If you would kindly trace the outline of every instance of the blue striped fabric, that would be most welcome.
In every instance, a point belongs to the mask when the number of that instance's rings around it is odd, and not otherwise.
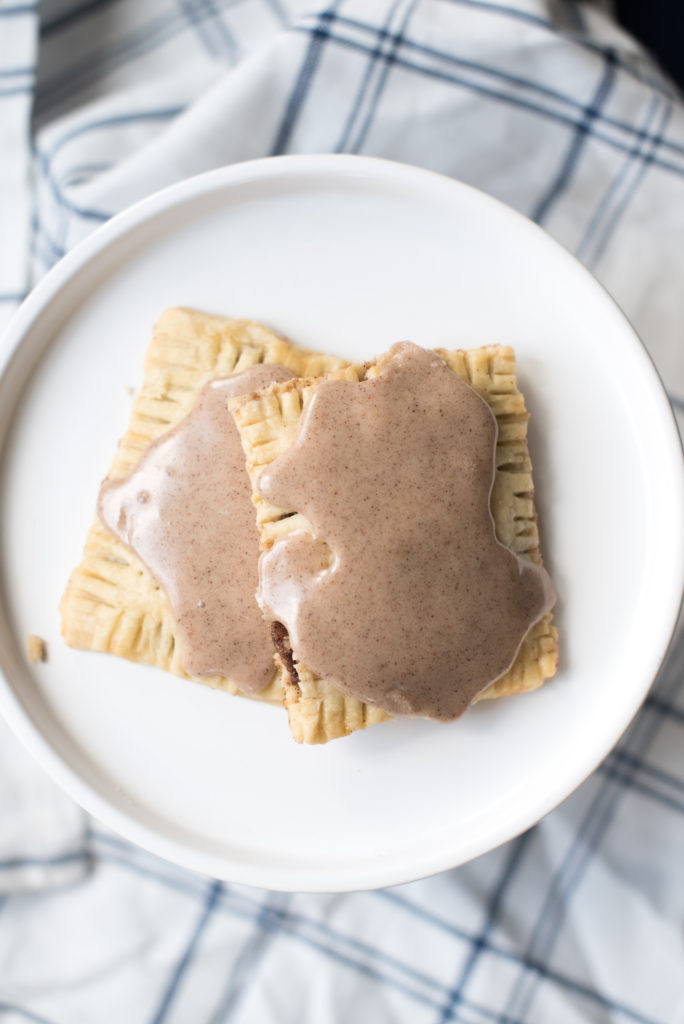
[[[649,347],[680,417],[684,415],[684,246],[684,102],[646,54],[596,7],[555,0],[177,0],[45,0],[41,4],[0,2],[0,323],[8,318],[34,282],[77,241],[122,207],[183,176],[252,157],[288,152],[355,152],[393,158],[439,170],[482,188],[535,219],[590,266],[623,306]],[[579,790],[540,824],[499,850],[445,875],[388,890],[339,896],[280,895],[212,881],[162,862],[89,821],[51,786],[0,724],[0,1021],[69,1024],[78,1021],[138,1024],[324,1024],[341,1021],[411,1024],[578,1024],[582,1022],[684,1023],[684,634],[680,631],[647,702],[619,746]]]

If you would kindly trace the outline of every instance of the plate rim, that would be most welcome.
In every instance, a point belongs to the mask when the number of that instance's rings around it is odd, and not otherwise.
[[[625,706],[603,735],[604,742],[577,759],[569,786],[564,776],[561,785],[549,785],[516,816],[514,825],[507,816],[484,836],[463,845],[460,854],[425,851],[419,864],[401,866],[412,855],[401,853],[399,865],[382,863],[371,868],[352,867],[348,874],[337,867],[319,869],[314,880],[289,866],[282,868],[234,861],[168,836],[123,811],[79,774],[54,747],[28,713],[10,681],[0,668],[0,712],[19,739],[52,779],[88,813],[135,844],[175,864],[220,879],[283,891],[338,892],[377,888],[417,880],[457,866],[495,848],[525,831],[570,796],[591,774],[617,742],[639,710],[665,658],[676,627],[683,589],[675,584],[663,605],[663,627],[650,662],[649,678],[642,680],[637,701]],[[649,353],[622,310],[600,282],[570,252],[535,223],[492,196],[446,175],[390,160],[345,154],[272,156],[212,170],[175,183],[144,198],[113,216],[70,250],[36,285],[7,324],[0,342],[0,381],[4,377],[32,326],[46,308],[89,262],[125,235],[178,205],[209,193],[271,179],[276,187],[283,176],[300,176],[390,179],[423,195],[441,190],[462,191],[474,201],[494,207],[519,230],[530,232],[565,258],[568,268],[608,306],[625,339],[642,354],[644,373],[641,385],[649,388],[661,421],[662,441],[669,437],[668,449],[660,454],[674,467],[679,462],[678,487],[673,484],[673,498],[684,523],[684,465],[677,424],[661,379]],[[679,544],[673,560],[684,569],[684,528],[674,540]]]

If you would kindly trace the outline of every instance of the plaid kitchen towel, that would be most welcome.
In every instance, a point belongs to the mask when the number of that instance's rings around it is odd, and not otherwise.
[[[6,320],[35,281],[79,239],[124,206],[163,186],[209,168],[269,154],[331,151],[379,155],[441,171],[486,190],[537,221],[583,260],[624,307],[659,367],[678,417],[684,413],[684,101],[648,56],[595,5],[549,0],[49,0],[0,0],[0,323]],[[572,798],[523,836],[471,864],[425,881],[377,892],[338,896],[282,895],[211,881],[157,860],[88,820],[43,776],[0,723],[0,1023],[5,1024],[225,1024],[405,1024],[579,1024],[585,1022],[684,1024],[684,638],[680,632],[643,710],[617,748]]]

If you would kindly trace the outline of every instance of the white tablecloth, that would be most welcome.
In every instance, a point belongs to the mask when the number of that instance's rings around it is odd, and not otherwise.
[[[436,169],[482,188],[535,219],[588,265],[621,304],[646,342],[679,414],[684,409],[684,102],[637,44],[592,6],[553,0],[159,0],[20,0],[0,0],[0,321],[4,322],[30,287],[68,248],[119,209],[166,184],[216,166],[274,153],[340,151],[383,156]],[[680,635],[635,725],[594,775],[562,806],[522,837],[467,866],[423,882],[374,893],[341,896],[281,895],[206,880],[161,862],[104,831],[59,794],[0,723],[0,1022],[132,1024],[330,1024],[334,1022],[508,1024],[603,1022],[684,1023],[684,640]]]

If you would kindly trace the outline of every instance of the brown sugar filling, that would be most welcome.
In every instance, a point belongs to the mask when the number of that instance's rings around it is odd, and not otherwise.
[[[276,650],[288,672],[292,685],[296,687],[299,692],[301,691],[298,673],[294,663],[294,658],[287,630],[282,623],[275,621],[271,623],[271,639]]]

